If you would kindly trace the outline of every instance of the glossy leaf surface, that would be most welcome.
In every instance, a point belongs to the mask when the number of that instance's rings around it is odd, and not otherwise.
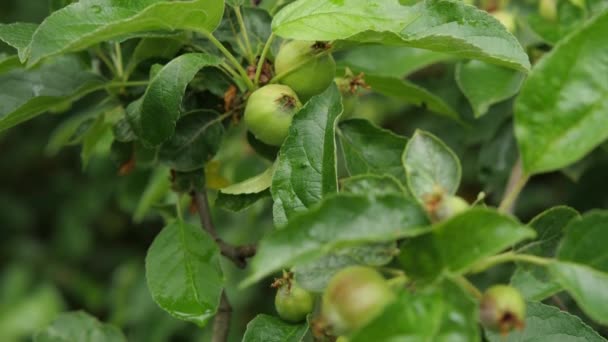
[[[307,325],[303,324],[298,325],[294,324],[290,324],[276,317],[260,314],[248,323],[246,332],[242,340],[244,342],[300,342],[308,330]]]
[[[219,303],[224,281],[219,262],[220,253],[215,241],[199,227],[191,224],[179,221],[174,221],[164,228],[155,239],[148,251],[146,259],[146,275],[148,288],[155,302],[163,309],[178,319],[189,321],[203,327],[214,316]]]
[[[385,242],[408,236],[416,236],[428,230],[426,215],[414,200],[398,195],[387,195],[374,198],[360,195],[338,194],[327,198],[306,212],[294,216],[283,229],[277,230],[268,235],[261,241],[256,255],[251,259],[251,273],[243,284],[249,285],[282,268],[312,261],[330,253],[337,248],[364,243]]]
[[[173,2],[161,0],[124,1],[116,0],[84,0],[67,6],[53,13],[43,21],[34,34],[30,46],[30,56],[28,64],[33,64],[46,57],[68,52],[81,50],[98,43],[131,35],[143,34],[152,31],[164,31],[187,30],[211,32],[219,23],[223,15],[224,5],[222,0],[196,0]]]
[[[526,71],[530,66],[528,58],[515,38],[495,19],[485,12],[455,0],[426,0],[411,6],[403,6],[396,0],[373,2],[361,0],[331,1],[316,0],[312,1],[297,1],[283,8],[275,17],[272,23],[273,31],[281,37],[302,40],[320,40],[329,41],[343,39],[358,42],[371,42],[392,45],[402,45],[449,53],[461,57],[478,59]]]
[[[515,131],[525,171],[531,174],[546,172],[562,168],[582,158],[595,147],[608,138],[608,118],[605,114],[608,110],[608,78],[603,76],[608,73],[608,50],[604,48],[608,43],[608,10],[564,39],[534,67],[523,87],[515,105]]]
[[[382,175],[387,174],[394,176],[405,184],[405,174],[400,159],[407,142],[407,138],[398,135],[390,131],[378,127],[366,120],[354,119],[340,123],[338,133],[346,162],[346,166],[351,176],[369,173]]]
[[[296,114],[290,127],[288,136],[281,147],[280,153],[272,181],[271,191],[274,202],[273,213],[276,226],[283,226],[294,213],[301,211],[319,202],[324,195],[337,192],[336,150],[335,131],[338,119],[343,109],[340,95],[336,86],[332,85],[323,93],[314,97]]]
[[[455,194],[460,183],[461,173],[461,167],[458,158],[448,146],[435,136],[427,132],[417,130],[414,135],[410,139],[402,156],[402,162],[407,175],[407,183],[410,191],[420,200],[424,202],[426,196],[438,192],[443,192],[447,194]]]

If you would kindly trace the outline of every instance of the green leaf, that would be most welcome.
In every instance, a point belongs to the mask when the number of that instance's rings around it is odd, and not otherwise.
[[[244,342],[301,342],[308,330],[308,324],[290,324],[276,317],[260,314],[247,324],[247,328],[242,340]]]
[[[394,177],[389,175],[365,174],[358,175],[343,179],[340,180],[341,188],[341,192],[351,193],[371,196],[375,196],[387,194],[394,194],[409,195],[407,189]]]
[[[560,169],[579,160],[608,137],[608,116],[604,114],[608,109],[608,78],[603,76],[608,73],[608,64],[604,62],[608,57],[608,50],[602,47],[608,45],[608,35],[604,34],[608,29],[608,10],[563,40],[534,67],[523,87],[515,105],[515,131],[525,171],[530,174],[540,173]]]
[[[505,100],[517,94],[525,78],[525,74],[521,72],[477,61],[471,61],[467,63],[459,63],[457,67],[455,76],[459,87],[470,103],[476,117],[480,117],[486,113],[491,105]]]
[[[75,341],[86,342],[127,342],[125,336],[115,327],[111,325],[102,323],[95,318],[84,312],[80,311],[61,314],[45,329],[36,334],[34,338],[34,342],[71,342]]]
[[[220,192],[233,195],[244,194],[258,193],[263,191],[269,188],[272,182],[273,174],[276,168],[276,163],[270,167],[260,174],[248,179],[221,189],[220,188]]]
[[[142,168],[150,168],[158,166],[159,156],[159,148],[150,148],[144,145],[139,141],[135,141],[131,148],[132,152],[131,158],[135,158],[135,165]]]
[[[231,195],[218,192],[218,193],[215,203],[218,206],[223,208],[234,212],[238,212],[248,208],[260,200],[271,196],[269,189],[257,193],[243,194]]]
[[[317,205],[307,211],[294,216],[284,229],[276,230],[261,240],[257,253],[251,261],[251,274],[243,281],[243,286],[251,284],[284,267],[300,265],[318,259],[338,248],[368,243],[393,241],[399,238],[418,235],[428,230],[426,214],[412,199],[397,195],[387,195],[371,198],[367,196],[347,194],[338,194],[327,198]]]
[[[274,18],[272,26],[274,32],[284,38],[303,40],[322,40],[326,41],[343,40],[401,45],[448,53],[461,57],[477,59],[525,71],[529,69],[528,57],[516,39],[495,19],[486,12],[455,0],[426,0],[412,6],[401,6],[397,0],[374,2],[362,0],[331,1],[312,0],[310,1],[297,1],[283,8]]]
[[[49,3],[49,8],[50,12],[53,12],[62,8],[68,5],[74,1],[72,0],[50,0]]]
[[[0,24],[0,40],[13,47],[17,50],[20,61],[25,61],[28,52],[27,48],[31,41],[33,35],[38,26],[37,24],[29,23],[13,23],[9,24]]]
[[[395,243],[383,243],[341,248],[315,261],[298,266],[293,269],[297,282],[299,286],[313,292],[322,292],[325,288],[335,273],[348,266],[355,265],[365,265],[377,267],[388,264],[394,257],[398,251]]]
[[[33,65],[43,58],[68,52],[82,50],[95,44],[136,34],[141,34],[152,31],[164,31],[189,30],[203,32],[211,32],[219,23],[223,15],[224,5],[222,0],[196,0],[172,2],[159,0],[123,1],[91,0],[83,0],[65,7],[53,13],[42,22],[34,34],[30,46],[30,58],[27,65]]]
[[[461,175],[461,167],[458,158],[453,151],[438,138],[428,132],[417,130],[414,135],[409,141],[402,156],[402,162],[406,172],[407,182],[409,189],[419,200],[424,201],[426,196],[440,191],[450,194],[455,194],[460,183]]]
[[[81,162],[85,170],[91,157],[95,155],[101,155],[99,156],[109,155],[111,150],[111,146],[114,140],[113,135],[112,128],[115,123],[122,118],[124,118],[125,112],[122,106],[116,106],[111,109],[100,113],[82,136]]]
[[[531,229],[520,224],[510,217],[500,214],[494,210],[483,208],[472,208],[435,226],[431,233],[412,239],[407,240],[400,248],[402,251],[399,259],[408,274],[417,277],[427,279],[433,279],[445,271],[449,271],[455,274],[463,273],[469,270],[477,263],[504,250],[521,241],[535,236],[535,232]]]
[[[535,232],[509,217],[501,214],[493,210],[481,208],[474,208],[441,224],[433,232],[437,239],[446,267],[453,272],[459,272],[465,270],[478,260],[495,254],[523,240],[535,237]]]
[[[276,165],[276,163],[260,174],[240,182],[221,189],[216,200],[216,204],[226,209],[233,211],[240,211],[252,205],[259,200],[270,195],[269,189],[272,182],[272,178]]]
[[[575,219],[581,217],[575,209],[565,206],[558,206],[549,209],[541,213],[532,219],[528,225],[536,231],[538,237],[533,241],[517,247],[518,252],[523,252],[545,257],[554,257],[559,242],[564,234],[564,230],[568,223]]]
[[[510,284],[518,289],[526,300],[544,300],[564,289],[555,281],[552,278],[545,267],[543,267],[532,265],[517,265],[517,267],[510,279]]]
[[[218,307],[223,286],[224,280],[219,262],[220,255],[219,250],[214,240],[199,227],[185,222],[175,221],[164,228],[155,239],[148,251],[146,258],[146,277],[149,290],[155,302],[163,309],[178,319],[189,321],[203,327],[215,313]]]
[[[561,243],[557,252],[557,258],[562,261],[567,261],[586,265],[603,272],[608,272],[608,251],[605,244],[608,240],[608,211],[593,211],[577,219],[571,221],[565,229],[565,235]]]
[[[436,63],[452,59],[454,58],[450,55],[427,50],[400,46],[368,45],[363,45],[350,48],[346,51],[342,52],[336,56],[336,61],[339,69],[349,68],[356,74],[360,72],[377,76],[392,77],[402,77],[428,66]]]
[[[163,167],[159,167],[154,170],[150,176],[147,184],[141,196],[133,214],[133,221],[137,223],[141,223],[151,208],[166,196],[170,189],[171,183],[169,169]]]
[[[222,61],[217,57],[200,53],[189,53],[177,57],[163,67],[150,82],[143,97],[135,103],[129,114],[136,133],[147,145],[157,146],[169,139],[173,134],[180,114],[182,101],[187,86],[202,67],[219,65]],[[173,145],[174,141],[169,145]]]
[[[125,73],[128,75],[136,68],[138,64],[145,60],[153,58],[172,59],[182,47],[184,43],[182,39],[171,37],[150,37],[148,38],[143,38],[138,44],[134,50],[128,64],[125,69]]]
[[[518,156],[517,145],[513,130],[512,122],[501,122],[512,115],[512,104],[506,103],[500,103],[491,112],[497,111],[498,116],[494,118],[491,114],[484,118],[481,118],[474,123],[476,127],[472,132],[485,133],[480,135],[475,136],[471,134],[471,137],[481,145],[480,150],[476,153],[478,157],[477,162],[477,167],[478,179],[484,186],[486,193],[498,193],[503,190],[508,181],[511,171],[517,160]]]
[[[160,146],[159,157],[161,161],[173,169],[184,172],[191,171],[202,168],[216,154],[220,147],[224,131],[224,128],[216,113],[212,111],[198,111],[181,117],[177,123],[174,134]]]
[[[113,141],[111,127],[111,123],[107,122],[105,114],[104,112],[96,118],[94,122],[83,136],[82,142],[81,157],[83,170],[87,168],[89,160],[93,155],[98,153],[109,152],[112,141]]]
[[[369,173],[381,175],[386,174],[392,175],[405,184],[405,176],[400,159],[407,142],[407,138],[398,135],[388,130],[382,129],[374,125],[370,121],[359,119],[345,121],[340,123],[338,133],[346,162],[346,166],[351,176]]]
[[[336,193],[337,189],[335,128],[342,110],[341,96],[336,86],[332,85],[325,92],[310,99],[300,111],[296,114],[290,127],[288,136],[281,147],[280,152],[272,182],[271,191],[274,202],[273,211],[276,226],[283,226],[294,213],[304,210],[317,202],[326,194]]]
[[[507,335],[487,330],[484,332],[490,342],[580,342],[602,342],[606,340],[585,323],[578,317],[560,310],[555,307],[535,302],[528,302],[524,329],[520,331],[514,330]]]
[[[75,56],[64,56],[32,70],[18,69],[0,75],[0,132],[28,120],[54,107],[70,103],[92,92],[103,89],[102,79],[88,70],[86,66]]]
[[[6,56],[8,55],[1,53],[0,54],[0,74],[4,73],[11,70],[16,69],[22,66],[17,55]]]
[[[45,149],[45,153],[52,156],[57,154],[64,146],[75,144],[80,141],[79,136],[80,131],[85,126],[88,121],[92,120],[96,117],[100,116],[105,112],[109,111],[120,105],[108,98],[106,99],[84,110],[71,114],[71,116],[57,126],[52,133]]]
[[[423,342],[446,341],[457,341],[468,342],[481,341],[477,323],[478,315],[477,303],[468,296],[461,288],[454,284],[446,281],[439,286],[435,286],[415,292],[403,291],[395,302],[388,306],[382,314],[352,336],[348,341],[357,342],[382,341],[419,341]]]
[[[598,271],[586,266],[578,264],[566,262],[555,262],[548,266],[549,270],[553,277],[574,299],[582,310],[591,318],[597,322],[604,325],[608,324],[608,290],[608,273]]]
[[[538,215],[527,225],[537,232],[537,237],[535,240],[517,247],[516,251],[550,258],[554,258],[557,247],[563,235],[564,228],[574,219],[580,215],[572,208],[562,206],[549,209]],[[558,292],[561,288],[556,282],[552,280],[545,267],[523,263],[519,263],[511,278],[511,284],[519,289],[522,293],[524,297],[530,300],[542,300]]]
[[[0,335],[4,341],[17,341],[26,340],[30,338],[33,332],[43,329],[65,309],[64,299],[61,292],[54,285],[44,284],[40,284],[34,288],[29,287],[28,275],[29,271],[24,267],[25,263],[13,266],[6,263],[2,273],[2,281],[3,281],[0,299],[3,307],[0,311]],[[34,271],[32,272],[30,281],[35,281]]]
[[[444,100],[425,89],[409,81],[392,77],[386,77],[371,75],[366,75],[365,80],[372,90],[384,95],[392,97],[417,106],[421,106],[427,108],[431,111],[441,114],[451,118],[458,119],[458,115],[455,110],[450,107]]]

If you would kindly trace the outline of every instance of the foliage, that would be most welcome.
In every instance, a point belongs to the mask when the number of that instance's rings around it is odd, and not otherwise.
[[[0,225],[7,227],[0,257],[9,261],[0,274],[0,337],[11,342],[32,336],[35,341],[163,341],[171,339],[226,341],[333,341],[338,337],[352,341],[414,340],[419,341],[603,340],[608,332],[608,211],[608,197],[602,189],[608,169],[608,4],[600,0],[511,1],[407,0],[368,1],[276,0],[144,0],[138,1],[52,0],[44,16],[27,16],[14,9],[22,2],[8,1],[15,17],[0,15],[0,72],[0,157],[7,170],[0,178]],[[332,326],[332,300],[322,300],[337,273],[356,264],[371,269],[385,300],[374,315]],[[482,290],[507,282],[518,300],[517,323],[518,331],[492,331],[479,325]],[[288,297],[292,280],[306,296],[305,310],[298,307],[297,296],[281,302],[281,312],[297,312],[295,323],[282,320],[272,308],[271,278],[283,273],[275,282]],[[283,84],[271,103],[255,103],[273,115],[254,116],[249,95],[267,84]],[[275,68],[275,57],[291,41],[303,52]],[[499,20],[505,13],[514,15],[516,27],[505,28]],[[293,92],[304,92],[302,106],[289,102]],[[357,300],[341,301],[342,311]],[[285,119],[282,105],[294,109]],[[336,289],[335,293],[366,293]]]

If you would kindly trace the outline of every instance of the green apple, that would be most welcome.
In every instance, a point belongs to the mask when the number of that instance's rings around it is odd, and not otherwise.
[[[314,304],[314,299],[311,293],[291,282],[291,283],[280,286],[275,297],[275,307],[280,317],[284,320],[295,323],[298,322],[303,321],[310,312],[312,312]]]
[[[336,69],[336,64],[331,54],[322,52],[327,49],[323,43],[318,44],[310,41],[291,41],[280,48],[275,60],[275,71],[277,75],[283,75],[279,82],[292,88],[298,95],[301,100],[305,102],[309,100],[312,96],[319,94],[329,87],[335,77]]]
[[[248,99],[244,114],[244,121],[248,128],[257,139],[269,145],[277,146],[281,145],[288,133],[294,114],[298,112],[302,106],[298,97],[290,87],[284,85],[272,84],[263,87],[253,92]]]
[[[333,333],[347,335],[361,328],[382,312],[387,305],[393,301],[395,297],[384,277],[373,268],[362,266],[350,266],[340,271],[333,276],[324,292],[322,300],[322,314]]]
[[[480,302],[480,321],[486,328],[506,334],[514,328],[523,329],[526,311],[526,304],[520,292],[514,287],[506,285],[495,285],[486,290]]]

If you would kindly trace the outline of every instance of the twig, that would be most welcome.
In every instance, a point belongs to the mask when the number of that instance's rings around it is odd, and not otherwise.
[[[125,81],[123,63],[122,52],[121,48],[120,43],[115,43],[114,46],[115,53],[113,57],[114,65],[115,65],[116,75],[117,76],[119,77],[121,81]]]
[[[241,31],[245,42],[246,50],[250,63],[254,63],[254,53],[250,43],[249,36],[246,25],[243,19],[242,12],[241,14],[240,6],[235,6],[234,9],[237,19],[241,28]]]
[[[221,254],[228,258],[236,265],[241,268],[246,267],[247,259],[255,254],[256,250],[255,245],[232,246],[218,237],[217,232],[213,223],[209,206],[206,190],[195,190],[192,195],[196,204],[198,213],[201,221],[202,226],[216,242],[221,252]],[[212,342],[226,342],[228,338],[232,309],[224,290],[222,293],[217,313],[214,320]]]
[[[211,236],[216,242],[220,250],[221,254],[228,258],[239,268],[244,268],[247,263],[247,259],[256,254],[256,245],[250,245],[234,246],[225,242],[219,237],[212,221],[206,191],[200,191],[196,190],[193,194],[202,226]]]
[[[480,290],[466,278],[463,276],[455,276],[451,279],[454,281],[458,284],[465,290],[478,300],[480,300],[483,296]]]
[[[211,43],[221,51],[224,55],[233,65],[241,76],[246,85],[247,85],[248,89],[253,90],[255,89],[252,80],[250,80],[247,73],[238,60],[237,60],[232,53],[230,53],[222,43],[209,32],[203,31],[199,32],[206,37]]]
[[[256,69],[254,80],[254,85],[259,85],[260,76],[266,59],[266,57],[271,46],[275,36],[273,32],[271,34],[267,40],[260,56],[259,59]]]
[[[104,86],[105,88],[124,87],[132,87],[147,86],[149,83],[149,81],[139,81],[119,82],[115,81],[115,82],[106,83]]]
[[[113,75],[116,75],[116,70],[113,64],[108,58],[103,51],[99,46],[95,46],[94,50],[98,58],[103,62]]]
[[[512,251],[509,251],[489,257],[488,257],[470,267],[469,272],[472,273],[479,273],[499,264],[510,262],[523,262],[533,264],[539,266],[546,266],[552,261],[549,259],[529,254],[518,254]]]
[[[223,290],[217,313],[214,320],[212,342],[226,342],[228,339],[228,334],[229,332],[232,308],[224,291]]]
[[[521,159],[518,159],[511,171],[510,177],[501,202],[498,209],[501,212],[512,213],[514,204],[523,188],[526,184],[530,176],[524,174],[523,172]]]

